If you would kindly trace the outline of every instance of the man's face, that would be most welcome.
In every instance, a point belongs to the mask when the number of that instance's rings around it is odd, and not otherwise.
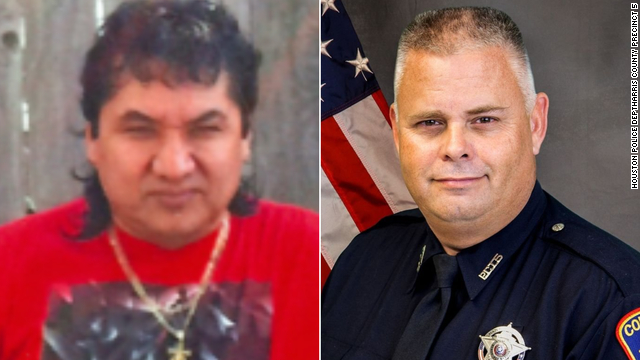
[[[477,50],[468,50],[454,55],[440,56],[422,51],[409,51],[397,96],[397,103],[391,107],[395,140],[405,181],[410,192],[427,219],[454,224],[471,224],[486,220],[511,220],[517,215],[527,201],[535,181],[535,156],[538,152],[546,129],[547,97],[539,93],[532,117],[526,113],[524,99],[516,77],[508,62],[507,52],[499,48],[491,47]]]
[[[112,98],[102,106],[99,122],[99,136],[95,139],[87,138],[87,151],[89,160],[96,167],[116,224],[135,235],[167,247],[179,246],[205,235],[215,228],[217,219],[227,211],[228,205],[239,187],[243,162],[250,156],[250,138],[241,136],[241,110],[228,94],[229,78],[223,73],[212,87],[188,82],[171,88],[158,81],[142,83],[132,78],[127,79]]]

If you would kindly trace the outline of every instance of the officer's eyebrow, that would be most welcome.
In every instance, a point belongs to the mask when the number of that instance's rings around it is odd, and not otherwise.
[[[482,106],[469,110],[465,111],[467,115],[477,115],[487,113],[491,113],[502,112],[507,109],[509,108],[507,107],[502,107],[498,106],[486,105],[487,106]]]
[[[438,110],[424,110],[426,111],[421,111],[414,114],[411,114],[406,118],[410,121],[426,120],[431,119],[442,119],[446,118],[446,116],[442,111]]]
[[[439,110],[426,110],[412,114],[407,117],[409,121],[414,121],[432,119],[445,119],[450,117],[443,112]],[[510,107],[505,107],[489,105],[484,105],[465,111],[466,115],[476,115],[490,113],[499,113],[509,108]]]

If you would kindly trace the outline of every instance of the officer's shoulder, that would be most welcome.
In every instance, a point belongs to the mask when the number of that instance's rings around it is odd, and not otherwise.
[[[413,208],[407,210],[401,211],[396,213],[382,218],[373,228],[378,228],[390,226],[400,225],[400,226],[424,222],[425,220],[423,215],[418,208]]]
[[[362,232],[359,236],[362,237],[381,239],[383,241],[390,236],[395,237],[402,235],[401,237],[406,237],[406,232],[426,224],[425,218],[424,217],[418,208],[415,208],[402,211],[385,217],[380,220],[372,227]]]
[[[407,247],[411,247],[417,238],[424,239],[417,232],[421,233],[426,231],[426,222],[422,213],[416,208],[399,212],[385,217],[381,219],[373,226],[363,231],[352,240],[340,256],[340,258],[351,257],[365,257],[382,255],[388,256],[390,252],[396,253]]]
[[[543,238],[552,244],[561,248],[572,256],[577,256],[599,267],[613,280],[617,283],[620,289],[626,296],[640,293],[640,277],[636,276],[640,273],[640,253],[619,239],[594,225],[573,212],[547,193],[547,210],[542,224]]]

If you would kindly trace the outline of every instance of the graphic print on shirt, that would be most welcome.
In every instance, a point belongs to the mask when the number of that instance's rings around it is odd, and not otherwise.
[[[84,284],[71,287],[57,287],[50,296],[48,316],[44,326],[42,360],[55,360],[90,359],[96,360],[119,359],[163,360],[172,358],[168,351],[177,345],[176,339],[162,327],[146,304],[136,295],[129,283],[124,282]],[[213,360],[268,359],[270,350],[271,326],[273,310],[270,284],[247,281],[238,283],[211,284],[201,298],[196,311],[186,332],[185,348],[191,352],[190,360]],[[191,284],[171,287],[145,284],[146,291],[161,307],[165,317],[174,328],[182,329],[193,297],[198,291],[199,285]]]

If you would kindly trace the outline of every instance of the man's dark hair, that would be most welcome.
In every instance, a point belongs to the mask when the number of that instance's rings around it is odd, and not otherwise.
[[[258,90],[258,69],[261,55],[241,33],[236,20],[221,4],[215,4],[207,0],[138,0],[124,2],[108,17],[96,36],[95,43],[87,53],[81,77],[82,92],[81,105],[83,114],[89,125],[91,137],[99,137],[99,115],[104,104],[112,98],[127,76],[143,82],[160,81],[171,87],[185,83],[214,84],[223,71],[230,77],[228,93],[240,108],[242,125],[242,136],[247,137],[251,126],[250,118],[257,104]],[[84,193],[88,206],[79,240],[95,237],[111,225],[111,211],[96,170],[92,168],[88,176],[79,178],[84,182]],[[244,183],[230,204],[229,210],[236,215],[247,215],[254,211],[255,201],[243,191]]]

